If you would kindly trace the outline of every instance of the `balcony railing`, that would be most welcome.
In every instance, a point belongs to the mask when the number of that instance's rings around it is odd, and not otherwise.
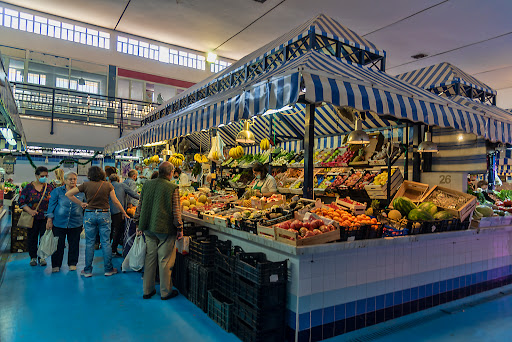
[[[31,84],[12,82],[13,93],[21,115],[44,117],[52,119],[52,132],[53,130],[53,119],[62,119],[71,121],[86,122],[103,125],[119,126],[121,136],[124,129],[133,129],[141,126],[141,119],[148,114],[158,106],[159,104],[107,96],[64,89]]]

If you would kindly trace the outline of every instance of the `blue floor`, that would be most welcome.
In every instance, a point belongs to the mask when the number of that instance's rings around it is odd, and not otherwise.
[[[46,269],[40,266],[30,267],[27,253],[11,255],[7,264],[4,281],[0,288],[0,341],[5,342],[32,341],[44,342],[75,341],[216,341],[239,341],[235,336],[224,331],[203,312],[181,295],[168,301],[161,301],[159,293],[149,300],[142,300],[142,282],[140,273],[133,272],[106,277],[103,274],[103,259],[100,251],[96,251],[92,278],[84,279],[78,274],[84,265],[84,240],[81,240],[81,253],[77,272],[69,272],[67,266],[63,266],[60,273],[52,274],[50,262]],[[122,258],[114,258],[114,266],[121,270]],[[65,254],[64,265],[68,258]]]

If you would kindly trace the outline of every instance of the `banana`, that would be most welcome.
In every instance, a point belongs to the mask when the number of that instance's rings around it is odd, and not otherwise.
[[[260,144],[260,148],[263,150],[268,150],[270,148],[270,144],[269,140],[265,138],[266,139],[261,140]]]
[[[183,161],[184,160],[184,156],[181,154],[178,153],[174,155],[175,157],[182,160]]]

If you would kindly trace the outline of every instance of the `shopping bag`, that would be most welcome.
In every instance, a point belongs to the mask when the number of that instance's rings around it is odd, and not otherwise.
[[[134,242],[136,234],[136,225],[133,219],[127,218],[129,219],[125,219],[125,229],[123,243],[123,258],[127,256]]]
[[[189,245],[190,237],[188,236],[183,236],[183,238],[179,240],[176,241],[176,244],[177,252],[184,255],[189,254]]]
[[[143,236],[140,235],[136,237],[134,242],[127,257],[129,260],[129,265],[132,270],[136,271],[140,271],[144,266],[145,259],[146,253],[146,243]]]
[[[40,242],[37,253],[37,255],[41,258],[45,259],[49,257],[57,250],[58,238],[59,237],[54,237],[52,230],[46,230],[45,234],[41,237]]]

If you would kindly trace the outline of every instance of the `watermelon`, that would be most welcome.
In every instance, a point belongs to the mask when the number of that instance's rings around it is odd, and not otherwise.
[[[421,203],[418,207],[420,209],[422,209],[428,212],[433,216],[436,214],[437,210],[438,209],[436,205],[431,202],[423,202],[425,203]]]
[[[408,219],[412,221],[432,221],[433,219],[432,215],[428,212],[422,209],[414,209],[410,211],[408,215]]]
[[[405,197],[397,197],[397,198],[393,200],[392,204],[394,209],[398,210],[404,217],[407,217],[410,211],[414,209],[417,209],[417,207],[409,198]]]
[[[476,210],[480,213],[485,217],[489,217],[493,216],[494,212],[493,209],[489,207],[484,205],[481,205],[476,207]]]
[[[439,211],[434,215],[434,219],[437,220],[446,220],[453,219],[453,215],[446,211]]]

